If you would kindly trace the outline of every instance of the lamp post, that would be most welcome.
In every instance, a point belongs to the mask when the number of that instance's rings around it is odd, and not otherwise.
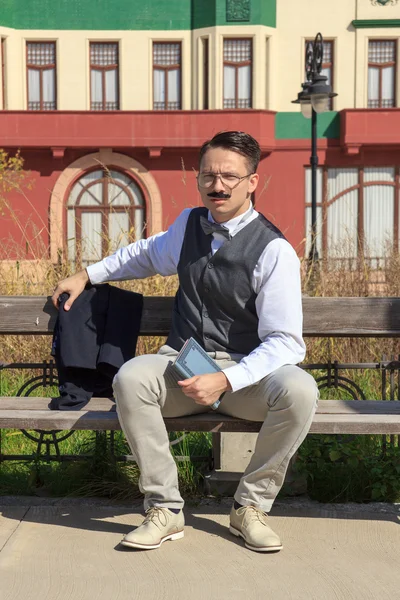
[[[306,80],[302,85],[302,90],[298,95],[297,99],[291,102],[296,104],[300,104],[302,113],[306,118],[311,118],[311,155],[310,159],[311,171],[311,245],[309,255],[309,269],[317,270],[319,258],[317,247],[317,169],[318,165],[317,142],[317,114],[328,111],[329,109],[329,102],[331,98],[338,95],[332,91],[331,87],[327,82],[327,77],[321,74],[323,59],[323,38],[321,33],[317,33],[314,41],[308,43],[306,51]]]

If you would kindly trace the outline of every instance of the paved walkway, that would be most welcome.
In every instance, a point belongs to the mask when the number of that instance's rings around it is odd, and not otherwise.
[[[400,600],[400,505],[322,505],[308,501],[283,500],[275,504],[271,522],[282,538],[285,549],[275,554],[258,554],[245,549],[242,542],[230,535],[227,529],[230,504],[203,501],[198,507],[186,506],[187,525],[184,540],[163,543],[160,549],[146,552],[125,549],[119,545],[120,537],[142,521],[139,504],[133,507],[120,504],[106,505],[103,501],[60,500],[0,497],[0,600],[116,600],[120,599],[149,600],[236,600],[375,600],[382,598],[389,600]]]

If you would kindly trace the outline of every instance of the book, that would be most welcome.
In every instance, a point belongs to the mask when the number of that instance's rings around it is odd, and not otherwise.
[[[191,337],[186,341],[178,354],[174,363],[174,366],[176,370],[183,379],[187,379],[197,375],[207,374],[222,371],[218,365],[195,340],[195,339]],[[210,406],[213,410],[217,409],[223,395],[215,402]]]

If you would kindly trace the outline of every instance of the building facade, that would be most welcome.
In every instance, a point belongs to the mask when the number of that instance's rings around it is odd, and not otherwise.
[[[391,246],[398,250],[400,185],[400,3],[396,0],[189,0],[71,0],[54,3],[50,0],[3,0],[0,7],[0,147],[11,153],[20,150],[33,184],[24,194],[17,190],[6,193],[13,214],[4,209],[0,224],[0,237],[10,259],[22,248],[28,261],[32,259],[38,246],[53,263],[67,258],[84,266],[125,243],[166,229],[183,208],[200,204],[195,179],[200,145],[220,130],[241,129],[254,135],[262,145],[261,184],[254,198],[257,209],[278,225],[301,255],[308,251],[310,220],[310,176],[309,167],[311,124],[292,103],[305,79],[305,46],[319,30],[324,36],[323,70],[339,95],[332,100],[331,111],[318,116],[318,187],[319,251],[323,257],[354,258],[363,253],[378,265]]]

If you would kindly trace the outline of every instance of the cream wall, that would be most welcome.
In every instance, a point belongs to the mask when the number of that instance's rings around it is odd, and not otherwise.
[[[191,31],[136,31],[132,32],[112,31],[33,31],[14,30],[0,27],[0,36],[6,38],[7,61],[9,66],[6,73],[6,81],[8,110],[25,110],[27,105],[26,60],[26,41],[56,41],[57,63],[57,109],[62,110],[88,110],[90,106],[89,41],[109,41],[120,42],[120,110],[148,110],[152,108],[152,41],[182,41],[182,109],[191,109]]]
[[[368,39],[396,39],[398,47],[398,57],[400,57],[400,28],[353,28],[352,21],[356,19],[400,19],[400,4],[381,6],[372,4],[370,0],[309,0],[301,2],[297,0],[285,0],[277,3],[278,38],[276,52],[278,59],[275,63],[273,87],[277,90],[277,103],[274,110],[284,111],[299,110],[291,102],[301,89],[301,84],[304,80],[304,44],[306,39],[312,39],[320,31],[326,40],[334,40],[334,91],[338,93],[338,97],[334,99],[334,110],[340,110],[346,108],[367,108],[368,72]],[[397,75],[397,106],[400,106],[400,71],[398,62]]]
[[[267,53],[267,45],[272,46],[271,41],[276,33],[274,28],[262,26],[243,26],[236,28],[226,26],[200,29],[192,31],[193,45],[193,75],[192,88],[194,109],[203,109],[203,62],[202,39],[207,37],[209,41],[209,109],[223,109],[223,39],[228,38],[251,38],[253,42],[253,83],[252,88],[253,108],[258,109],[270,108],[271,100],[267,93],[270,88],[272,70],[269,66],[269,47]]]
[[[357,66],[355,92],[355,108],[362,108],[367,107],[368,81],[368,40],[387,38],[386,39],[396,40],[397,44],[397,58],[396,89],[396,105],[400,108],[400,70],[399,66],[400,50],[400,28],[373,28],[369,29],[357,29],[356,34],[356,46]]]
[[[355,94],[355,108],[367,107],[368,59],[368,39],[393,39],[397,40],[397,56],[399,62],[400,54],[400,28],[376,28],[366,29],[362,28],[356,30],[356,56],[357,64]],[[400,3],[394,4],[388,4],[384,6],[372,4],[371,0],[356,0],[356,14],[355,18],[359,20],[368,19],[377,20],[400,19]],[[400,70],[398,61],[396,84],[396,94],[397,106],[400,107]]]
[[[277,35],[275,29],[263,26],[243,26],[233,31],[232,27],[218,27],[188,31],[137,31],[133,32],[109,31],[105,32],[69,31],[23,31],[0,28],[0,36],[6,37],[8,62],[13,67],[6,70],[8,110],[25,110],[27,105],[26,60],[26,41],[56,41],[57,63],[57,109],[62,110],[88,110],[90,106],[89,41],[110,41],[119,42],[120,56],[120,110],[148,110],[152,108],[153,88],[152,75],[152,41],[182,41],[182,108],[187,110],[202,108],[202,87],[201,38],[209,36],[210,103],[208,107],[218,109],[223,107],[223,37],[253,37],[253,107],[260,109],[268,108],[274,104],[275,91],[272,82],[273,69],[269,63],[273,58],[273,37]]]
[[[400,19],[400,4],[388,4],[384,6],[378,4],[374,5],[372,4],[371,0],[356,0],[356,14],[355,19]]]
[[[335,42],[334,70],[334,86],[338,96],[334,101],[334,110],[354,107],[355,91],[355,31],[351,24],[355,18],[356,0],[311,0],[300,2],[296,0],[285,0],[277,3],[277,11],[278,36],[276,52],[277,60],[274,72],[274,85],[277,90],[276,109],[280,111],[299,111],[297,106],[290,103],[301,90],[301,84],[304,80],[304,73],[305,39],[314,39],[316,33],[321,32],[324,38]]]
[[[7,67],[6,78],[7,108],[13,110],[26,109],[26,40],[57,40],[57,107],[61,110],[88,110],[90,106],[89,41],[119,41],[120,55],[120,109],[125,110],[148,110],[152,108],[153,89],[152,74],[152,41],[182,41],[182,109],[203,109],[203,83],[202,38],[209,37],[209,109],[223,108],[223,37],[253,37],[253,108],[280,111],[298,111],[298,107],[290,102],[297,97],[304,79],[304,48],[306,39],[313,39],[319,30],[326,40],[334,40],[334,90],[339,95],[334,101],[334,109],[367,107],[368,57],[368,39],[397,39],[400,58],[400,28],[366,29],[354,29],[351,22],[355,19],[377,19],[400,18],[400,3],[395,6],[373,6],[370,0],[280,0],[277,4],[277,29],[260,26],[217,27],[186,31],[21,31],[0,27],[0,36],[6,38]],[[400,74],[398,68],[397,87],[397,103],[400,107]]]

